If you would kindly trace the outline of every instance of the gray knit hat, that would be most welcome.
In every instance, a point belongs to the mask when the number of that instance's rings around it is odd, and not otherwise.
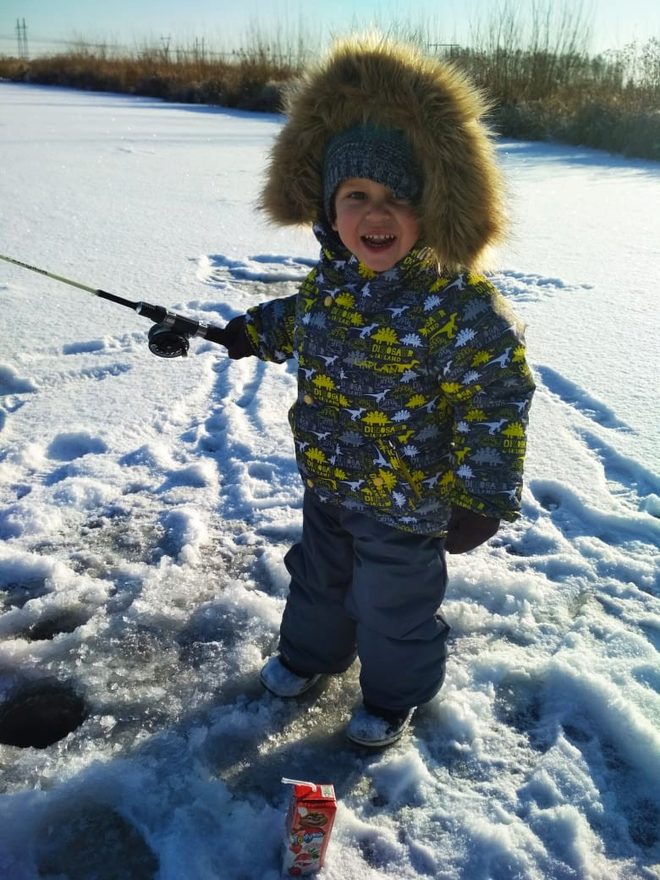
[[[403,134],[399,130],[378,127],[371,125],[359,125],[337,134],[329,142],[326,148],[323,167],[323,205],[328,219],[334,219],[333,197],[340,183],[349,178],[365,178],[381,184],[393,192],[396,197],[414,201],[421,195],[422,187],[421,175],[409,144]]]

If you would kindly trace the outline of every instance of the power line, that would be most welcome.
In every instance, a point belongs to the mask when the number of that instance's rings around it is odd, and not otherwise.
[[[32,36],[32,41],[40,43],[49,44],[70,45],[80,43],[92,46],[102,46],[120,47],[122,44],[114,43],[110,43],[106,41],[99,43],[88,43],[87,41],[83,41],[75,37],[69,38],[43,38]],[[13,41],[16,39],[16,35],[0,34],[0,40],[5,41]]]
[[[184,48],[171,45],[171,37],[160,37],[160,47],[156,43],[131,46],[127,44],[111,42],[91,42],[78,38],[65,39],[61,38],[42,39],[32,36],[31,41],[34,55],[43,55],[48,53],[47,46],[61,46],[65,52],[87,51],[94,50],[119,56],[123,53],[136,54],[159,52],[167,60],[180,62],[189,59],[211,61],[218,60],[228,61],[239,59],[251,51],[238,48],[219,51],[211,50],[205,38],[195,38],[192,47]],[[270,57],[284,64],[292,63],[292,53],[273,47]],[[4,42],[14,42],[17,37],[0,34],[0,45]],[[314,53],[310,50],[302,50],[299,54],[305,57]]]

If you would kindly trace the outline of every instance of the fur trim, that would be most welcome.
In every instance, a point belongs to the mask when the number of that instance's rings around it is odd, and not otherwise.
[[[419,207],[422,227],[422,243],[434,251],[441,266],[450,269],[477,268],[485,250],[501,238],[504,227],[501,179],[489,133],[480,119],[487,108],[480,94],[456,68],[425,56],[412,46],[393,43],[383,37],[361,36],[338,43],[323,62],[308,71],[289,91],[284,109],[289,118],[274,143],[259,205],[273,222],[285,225],[315,223],[322,213],[322,170],[325,147],[330,137],[353,126],[365,123],[402,130],[409,140],[425,179]]]

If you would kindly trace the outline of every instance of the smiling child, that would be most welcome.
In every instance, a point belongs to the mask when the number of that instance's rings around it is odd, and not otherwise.
[[[232,359],[252,355],[276,363],[297,359],[299,392],[289,414],[299,470],[305,487],[302,536],[284,558],[292,579],[280,630],[279,648],[260,671],[263,686],[280,697],[295,697],[312,687],[322,675],[342,673],[359,657],[362,701],[353,712],[346,735],[357,744],[380,747],[396,741],[406,729],[415,708],[433,698],[443,683],[449,627],[440,610],[447,583],[445,553],[471,552],[519,513],[527,413],[535,386],[525,360],[522,326],[479,267],[483,254],[502,234],[501,182],[490,138],[480,119],[484,108],[478,93],[459,73],[409,47],[369,38],[346,41],[306,76],[288,99],[288,120],[275,141],[262,202],[270,217],[281,224],[310,223],[321,244],[321,257],[294,296],[263,303],[229,322],[227,348]]]

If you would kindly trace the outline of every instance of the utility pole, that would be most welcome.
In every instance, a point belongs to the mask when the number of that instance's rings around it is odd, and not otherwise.
[[[28,53],[27,30],[25,19],[23,17],[22,22],[17,18],[16,27],[18,50],[18,55],[21,60],[28,60]]]

